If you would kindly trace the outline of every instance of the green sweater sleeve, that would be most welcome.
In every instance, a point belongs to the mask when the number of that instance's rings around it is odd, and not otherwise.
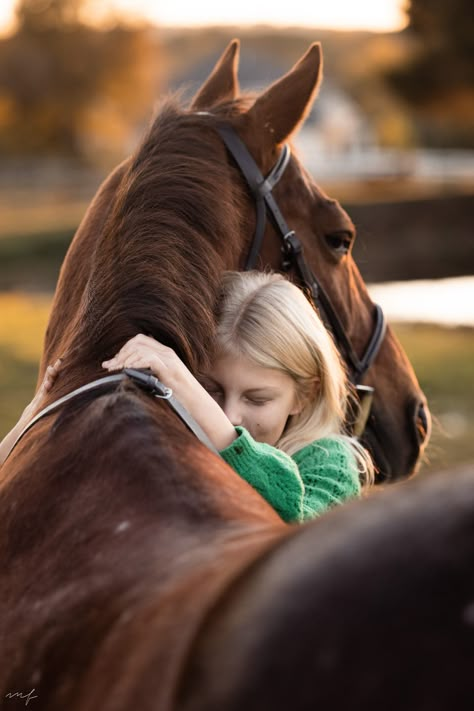
[[[244,479],[262,495],[286,522],[301,522],[314,518],[329,508],[360,494],[360,482],[356,460],[347,442],[337,438],[327,438],[315,441],[297,452],[291,457],[280,450],[267,444],[256,442],[243,427],[235,427],[238,436],[230,446],[220,452],[224,460]]]
[[[265,499],[274,508],[284,521],[290,523],[303,521],[303,506],[304,486],[296,464],[289,455],[274,447],[264,443],[256,442],[243,427],[235,427],[238,437],[226,448],[220,452],[223,459]]]
[[[297,452],[293,456],[304,484],[305,490],[303,505],[303,519],[308,520],[320,514],[327,509],[342,502],[347,499],[360,495],[361,488],[356,459],[347,442],[337,438],[325,438],[314,442]]]

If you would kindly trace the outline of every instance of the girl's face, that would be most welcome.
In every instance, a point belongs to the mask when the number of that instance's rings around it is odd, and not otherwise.
[[[283,433],[288,417],[300,412],[294,381],[289,375],[282,371],[257,365],[244,356],[222,355],[215,360],[203,384],[211,395],[218,403],[234,426],[240,425],[246,428],[256,441],[275,445]]]

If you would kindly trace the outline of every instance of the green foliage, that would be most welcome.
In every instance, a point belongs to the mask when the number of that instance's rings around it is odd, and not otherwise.
[[[386,73],[387,80],[396,92],[418,112],[419,122],[418,127],[423,143],[467,147],[474,147],[474,17],[470,0],[410,0],[408,9],[409,25],[408,33],[412,35],[415,43],[413,50],[401,65],[395,66]]]
[[[84,0],[20,0],[16,10],[17,19],[22,30],[28,32],[35,32],[50,29],[62,29],[69,26],[79,25],[80,19],[80,11],[85,4]]]
[[[148,115],[154,94],[154,49],[146,30],[117,27],[108,31],[99,31],[80,23],[81,0],[22,0],[17,11],[19,26],[16,34],[0,42],[0,154],[57,154],[81,159],[89,158],[85,145],[92,142],[94,151],[114,140],[118,144],[127,140],[133,128]]]
[[[408,11],[409,26],[412,30],[424,43],[426,48],[438,47],[462,60],[465,65],[472,65],[472,52],[474,48],[474,19],[470,0],[430,0],[410,0]]]

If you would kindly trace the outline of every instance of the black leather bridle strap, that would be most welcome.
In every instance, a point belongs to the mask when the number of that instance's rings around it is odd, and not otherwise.
[[[356,385],[375,359],[385,334],[386,324],[383,312],[379,305],[375,305],[374,326],[371,337],[362,357],[358,357],[330,300],[305,260],[302,245],[294,231],[289,228],[272,194],[272,190],[282,176],[290,158],[289,146],[284,145],[276,164],[268,176],[264,178],[246,146],[230,124],[219,124],[217,129],[229,152],[240,169],[254,197],[256,204],[256,230],[245,267],[246,270],[254,268],[262,244],[267,211],[283,241],[284,263],[285,268],[295,267],[302,284],[308,289],[314,303],[326,324],[334,334],[337,343],[350,369],[350,379]]]
[[[246,271],[254,268],[261,249],[265,228],[267,207],[271,209],[269,203],[274,202],[271,190],[277,184],[284,172],[291,156],[289,147],[284,145],[277,162],[265,179],[247,148],[230,125],[220,124],[217,129],[230,153],[233,157],[241,171],[250,189],[255,201],[256,219],[255,233],[245,266]]]
[[[326,324],[330,327],[351,371],[350,376],[351,380],[355,385],[361,379],[375,359],[385,335],[386,327],[386,322],[383,311],[378,304],[374,304],[374,324],[370,340],[365,349],[361,359],[354,350],[345,330],[329,297],[320,285],[304,258],[302,245],[292,232],[284,238],[286,246],[285,250],[290,261],[294,263],[303,284],[309,289],[312,299]]]
[[[72,391],[44,408],[34,416],[18,435],[4,459],[5,461],[22,438],[39,420],[56,410],[62,405],[82,394],[100,389],[111,384],[120,382],[129,378],[146,390],[156,398],[166,400],[191,432],[214,453],[220,456],[218,451],[197,422],[178,400],[174,397],[171,389],[166,386],[148,371],[130,369],[116,374],[105,376]]]

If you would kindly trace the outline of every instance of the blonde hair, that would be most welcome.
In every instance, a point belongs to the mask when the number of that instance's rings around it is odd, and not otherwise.
[[[218,315],[217,346],[220,353],[246,356],[257,365],[282,371],[293,379],[301,411],[289,417],[284,431],[276,446],[290,455],[318,439],[331,437],[345,440],[353,451],[362,481],[370,484],[373,480],[373,465],[369,455],[356,439],[345,434],[344,425],[350,390],[344,366],[332,338],[315,310],[301,290],[282,275],[276,273],[251,271],[247,272],[225,272]]]

